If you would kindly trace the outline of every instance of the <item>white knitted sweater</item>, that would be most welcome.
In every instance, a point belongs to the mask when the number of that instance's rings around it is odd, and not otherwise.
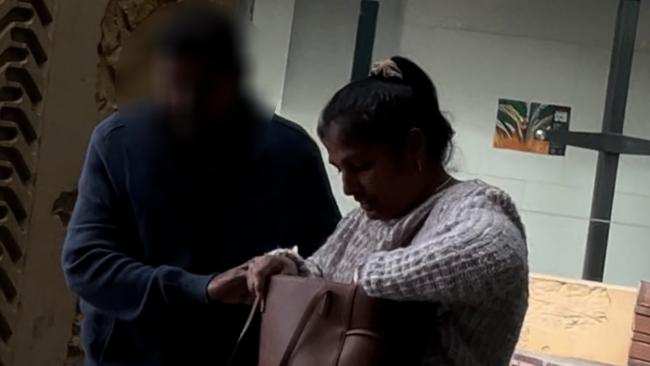
[[[360,210],[354,211],[342,220],[334,233],[316,253],[302,263],[301,270],[306,274],[344,283],[358,282],[370,296],[402,301],[425,301],[443,305],[449,314],[431,329],[442,341],[446,362],[458,366],[472,365],[507,366],[517,341],[527,307],[528,293],[528,273],[526,240],[523,226],[515,207],[509,196],[499,189],[476,180],[459,183],[436,194],[403,218],[387,222],[371,220]],[[440,365],[440,358],[423,359],[421,365]]]

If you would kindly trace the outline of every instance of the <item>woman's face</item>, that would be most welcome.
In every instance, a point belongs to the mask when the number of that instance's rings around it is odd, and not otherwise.
[[[371,219],[388,220],[401,217],[419,204],[421,199],[424,187],[424,183],[418,168],[417,157],[415,151],[410,152],[408,148],[401,154],[389,146],[381,144],[373,144],[357,143],[345,137],[339,127],[334,123],[328,129],[323,139],[324,144],[328,152],[330,163],[337,168],[340,173],[345,194],[354,198]]]

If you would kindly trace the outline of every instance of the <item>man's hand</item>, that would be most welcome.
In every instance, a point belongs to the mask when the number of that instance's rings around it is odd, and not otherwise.
[[[270,277],[274,275],[297,275],[298,271],[296,264],[290,259],[284,256],[272,255],[264,255],[266,256],[255,257],[249,264],[248,269],[247,284],[249,292],[260,298],[264,297],[266,285]]]
[[[252,303],[254,296],[248,289],[247,284],[248,263],[243,265],[233,268],[223,273],[218,275],[210,281],[207,290],[208,297],[211,302],[219,302],[229,304],[248,304]]]

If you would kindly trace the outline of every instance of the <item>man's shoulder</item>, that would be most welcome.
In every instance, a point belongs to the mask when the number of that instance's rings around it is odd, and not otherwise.
[[[155,117],[155,109],[152,104],[144,103],[139,104],[128,105],[114,112],[108,116],[97,125],[93,133],[93,140],[100,140],[100,143],[108,144],[112,144],[124,138],[127,125],[131,135],[136,134],[138,130],[152,126],[152,122]]]
[[[111,137],[116,131],[121,129],[125,127],[123,119],[118,111],[117,111],[102,120],[95,128],[93,134],[95,138],[105,141]]]
[[[271,120],[270,125],[270,143],[277,150],[292,154],[303,154],[316,155],[320,156],[320,151],[316,143],[305,129],[296,123],[278,115],[274,115]]]
[[[274,114],[271,121],[275,128],[279,133],[283,133],[290,137],[298,139],[302,139],[311,141],[310,137],[306,130],[296,123],[286,118],[276,114]]]

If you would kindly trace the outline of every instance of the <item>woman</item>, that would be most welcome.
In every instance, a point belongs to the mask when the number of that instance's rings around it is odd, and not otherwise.
[[[304,259],[291,251],[279,250],[253,260],[249,267],[248,282],[250,290],[261,293],[268,277],[279,273],[318,277],[337,282],[359,284],[370,296],[401,301],[429,302],[446,308],[447,314],[438,326],[426,328],[440,339],[442,351],[426,350],[421,365],[433,365],[436,356],[452,365],[508,365],[518,337],[527,306],[528,286],[527,250],[524,229],[514,205],[506,193],[480,181],[457,181],[444,168],[449,153],[453,130],[440,111],[434,85],[425,72],[411,61],[399,56],[375,65],[370,77],[347,85],[334,95],[322,114],[317,132],[328,151],[330,161],[340,172],[346,194],[354,197],[361,207],[344,218],[324,246],[311,257]]]

